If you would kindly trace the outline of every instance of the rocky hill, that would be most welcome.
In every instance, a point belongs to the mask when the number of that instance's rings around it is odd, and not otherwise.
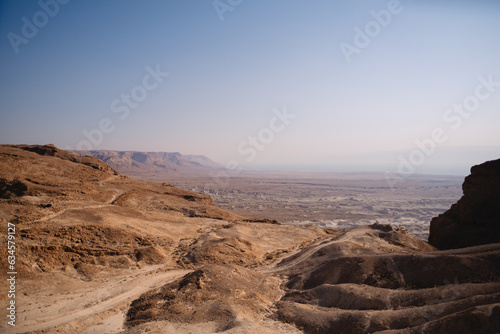
[[[431,221],[429,243],[440,249],[448,249],[465,247],[493,243],[500,243],[500,158],[499,160],[489,161],[471,168],[471,174],[467,176],[462,186],[463,192],[463,197],[447,211],[443,214],[435,218]]]
[[[209,196],[179,189],[167,184],[131,180],[96,158],[77,156],[50,146],[0,146],[0,218],[3,230],[0,241],[7,244],[7,222],[15,225],[17,287],[16,300],[17,322],[15,328],[0,322],[1,333],[229,333],[496,333],[500,331],[500,243],[453,250],[441,251],[400,229],[385,225],[366,226],[343,232],[310,226],[283,225],[240,216],[214,206]],[[7,273],[7,249],[3,247],[0,256],[0,271]],[[2,280],[0,288],[8,292],[7,280]],[[0,302],[7,303],[7,294],[1,294]]]

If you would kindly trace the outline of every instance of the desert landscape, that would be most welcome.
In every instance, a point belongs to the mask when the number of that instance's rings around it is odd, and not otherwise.
[[[438,1],[291,1],[287,0],[137,1],[1,0],[0,9],[0,253],[0,334],[500,334],[500,71],[499,62],[500,0]]]
[[[464,183],[465,196],[459,197],[458,177],[417,176],[400,188],[390,189],[380,175],[362,174],[313,175],[308,173],[281,176],[251,172],[237,176],[223,190],[204,187],[211,180],[200,169],[198,177],[190,181],[183,175],[172,176],[172,183],[197,192],[182,189],[167,183],[142,181],[126,176],[97,158],[72,154],[50,145],[2,145],[0,149],[0,199],[2,226],[2,243],[8,245],[8,235],[15,235],[15,264],[9,268],[7,247],[1,248],[1,270],[5,273],[15,271],[15,298],[1,297],[4,311],[13,299],[15,327],[2,322],[1,331],[7,333],[408,333],[496,333],[500,331],[500,243],[498,229],[498,161],[474,167]],[[431,244],[425,241],[424,226],[429,230],[430,216],[439,216],[432,221]],[[450,233],[464,244],[458,248],[445,240]],[[12,290],[12,281],[3,280],[2,291]],[[412,224],[418,226],[416,236],[411,233]],[[15,233],[9,233],[8,226],[15,227]],[[448,207],[460,197],[458,204]],[[478,216],[472,223],[470,216]]]
[[[207,158],[198,157],[197,161],[204,163],[193,163],[192,158],[177,154],[162,155],[152,152],[83,151],[74,153],[93,156],[105,161],[119,171],[135,179],[158,182],[168,182],[182,189],[210,195],[217,206],[242,215],[273,219],[289,224],[303,225],[312,224],[322,227],[344,230],[358,226],[364,226],[376,223],[393,225],[404,228],[412,234],[424,240],[428,238],[430,220],[445,211],[461,197],[463,177],[440,175],[410,175],[396,182],[384,173],[367,172],[339,173],[287,171],[252,171],[248,170],[228,171]]]

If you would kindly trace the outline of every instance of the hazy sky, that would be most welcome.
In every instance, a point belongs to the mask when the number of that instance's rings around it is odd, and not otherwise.
[[[60,0],[22,1],[0,1],[0,143],[54,144],[62,148],[164,151],[206,155],[222,163],[232,161],[247,167],[267,165],[330,166],[324,168],[382,169],[423,172],[440,172],[438,165],[481,163],[477,159],[500,159],[500,0],[406,0],[396,1],[359,0],[353,1],[246,0],[106,1]]]

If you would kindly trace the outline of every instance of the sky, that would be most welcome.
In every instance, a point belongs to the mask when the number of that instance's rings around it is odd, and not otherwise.
[[[414,173],[467,174],[471,165],[500,157],[500,0],[358,0],[354,1],[256,0],[162,0],[138,1],[56,0],[22,1],[0,1],[0,144],[53,144],[64,149],[97,149],[176,152],[205,155],[220,163],[247,168],[271,168],[343,171],[375,170],[388,171],[402,176]]]

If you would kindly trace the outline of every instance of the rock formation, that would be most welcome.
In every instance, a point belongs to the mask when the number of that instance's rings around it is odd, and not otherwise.
[[[463,191],[463,197],[447,211],[443,214],[432,219],[430,228],[429,243],[440,249],[451,249],[500,242],[500,158],[499,160],[489,161],[471,168],[471,174],[466,177],[462,187]]]

